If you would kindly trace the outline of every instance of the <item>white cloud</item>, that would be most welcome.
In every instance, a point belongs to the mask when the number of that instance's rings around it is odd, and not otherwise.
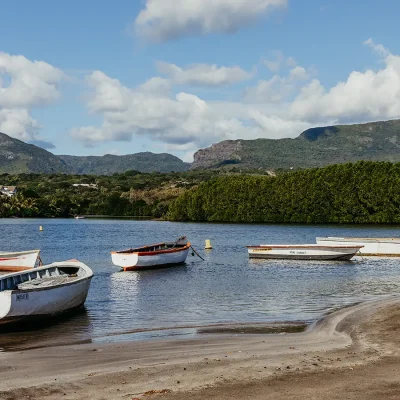
[[[297,64],[296,60],[292,57],[285,57],[284,53],[280,50],[276,50],[274,51],[269,52],[268,58],[263,60],[264,65],[272,72],[275,73],[279,72],[284,66],[292,68],[296,70]]]
[[[248,114],[262,130],[268,138],[275,139],[286,137],[295,137],[305,130],[311,127],[309,123],[301,120],[297,120],[283,119],[279,117],[275,116],[268,116],[261,113],[260,111],[254,109]]]
[[[296,66],[290,70],[288,76],[284,77],[275,74],[270,80],[259,80],[256,86],[246,88],[243,97],[246,102],[251,103],[280,103],[289,99],[293,94],[297,92],[300,86],[298,85],[302,84],[310,78],[311,72],[300,66]]]
[[[297,66],[297,64],[296,60],[292,57],[288,57],[286,60],[286,64],[288,67],[292,67],[292,68]]]
[[[144,92],[157,94],[168,94],[170,91],[172,86],[172,82],[170,80],[159,77],[153,77],[147,81],[139,87],[139,90]]]
[[[246,111],[247,123],[241,119],[224,115],[214,110],[213,106],[195,95],[181,92],[171,98],[163,92],[156,93],[143,90],[143,86],[133,89],[125,87],[118,80],[110,78],[100,71],[96,71],[87,78],[92,91],[88,99],[88,108],[91,112],[103,116],[103,123],[101,127],[88,126],[73,129],[71,133],[76,138],[81,140],[87,145],[92,146],[97,142],[118,140],[123,141],[132,140],[133,135],[144,135],[151,139],[163,142],[178,149],[184,148],[188,150],[207,145],[215,141],[240,137],[253,137],[262,136],[263,132]]]
[[[120,84],[119,80],[110,78],[101,71],[95,71],[87,77],[88,84],[94,91],[90,98],[88,105],[89,110],[94,113],[99,112],[108,112],[124,110],[126,107],[130,95],[129,90]]]
[[[262,80],[258,81],[257,85],[253,87],[249,87],[245,89],[244,96],[244,100],[250,103],[280,103],[288,97],[292,91],[292,85],[288,83],[287,79],[281,77],[276,75],[269,80]]]
[[[285,58],[283,53],[280,50],[271,52],[270,56],[271,58],[263,60],[265,65],[269,70],[273,72],[277,72],[280,70]]]
[[[243,81],[251,78],[254,75],[245,71],[238,66],[230,67],[219,67],[216,65],[198,64],[192,65],[184,69],[172,64],[159,61],[157,65],[159,72],[167,76],[176,84],[184,84],[196,86],[220,86],[227,85]]]
[[[306,69],[300,66],[297,66],[292,69],[291,69],[289,77],[293,80],[308,80],[309,78],[309,74]]]
[[[311,121],[322,121],[329,119],[340,122],[350,121],[355,122],[368,120],[394,118],[400,117],[400,56],[393,55],[381,45],[375,45],[370,39],[368,43],[383,56],[384,67],[378,71],[368,70],[362,72],[352,71],[346,81],[340,83],[328,90],[324,88],[320,82],[315,79],[305,86],[291,106],[291,115],[295,117],[306,118]]]
[[[40,127],[39,123],[29,114],[32,108],[39,107],[50,104],[56,101],[60,95],[57,85],[65,76],[62,71],[47,63],[42,61],[32,61],[22,56],[11,55],[6,53],[0,52],[0,131],[22,140],[35,140]]]
[[[269,80],[262,80],[254,87],[247,88],[244,94],[244,99],[249,103],[279,104],[287,110],[283,118],[289,121],[305,121],[310,124],[322,125],[340,123],[355,123],[381,119],[400,118],[400,56],[394,55],[381,44],[376,44],[371,38],[363,43],[372,48],[379,56],[384,66],[377,70],[369,69],[365,71],[352,71],[346,80],[326,89],[318,79],[312,79],[315,74],[313,68],[305,68],[298,65],[292,68],[286,76],[275,75]],[[278,53],[277,59],[281,62],[285,59]]]
[[[365,41],[364,40],[364,45],[366,45],[370,47],[379,54],[384,57],[386,57],[390,55],[390,51],[387,49],[381,44],[377,44],[372,40],[374,39],[370,38]]]
[[[173,0],[146,0],[145,10],[144,8],[135,20],[135,27],[137,34],[150,40],[160,42],[185,36],[192,35],[215,33],[230,33],[250,24],[272,9],[279,7],[284,7],[288,4],[286,0]]]
[[[34,139],[40,127],[39,123],[31,117],[26,109],[4,109],[0,108],[0,132],[5,133],[10,136],[17,138],[21,140],[30,140]]]
[[[65,75],[60,70],[42,61],[31,61],[23,56],[13,56],[6,53],[0,53],[0,75],[5,75],[9,77],[11,81],[9,86],[0,86],[0,107],[4,108],[25,107],[31,107],[43,105],[51,103],[58,99],[59,93],[56,86]]]
[[[197,149],[226,139],[240,139],[296,137],[304,130],[316,125],[320,126],[341,123],[351,123],[400,117],[400,57],[392,54],[381,45],[376,45],[373,41],[369,42],[382,58],[383,65],[379,70],[352,71],[346,80],[330,88],[325,88],[319,80],[315,78],[313,69],[297,65],[288,70],[285,76],[275,75],[269,80],[260,80],[256,86],[247,88],[244,94],[245,102],[207,101],[194,94],[184,93],[173,94],[166,81],[190,80],[185,74],[189,71],[178,68],[176,77],[172,71],[169,75],[170,79],[164,81],[160,78],[153,78],[137,88],[129,88],[99,71],[94,72],[88,79],[92,92],[88,100],[88,110],[104,118],[101,127],[90,126],[74,129],[72,134],[89,145],[95,145],[98,141],[131,140],[136,135],[143,135],[153,140],[164,143],[170,151],[185,152],[187,158]],[[156,89],[165,86],[168,90]],[[175,71],[175,66],[168,64]]]

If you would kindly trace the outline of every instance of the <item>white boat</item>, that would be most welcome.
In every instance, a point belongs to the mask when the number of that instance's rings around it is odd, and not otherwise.
[[[38,318],[51,317],[61,313],[75,309],[83,305],[87,296],[93,274],[92,270],[84,264],[75,260],[68,260],[70,261],[57,262],[31,270],[9,274],[0,277],[0,324],[16,323],[33,318]]]
[[[247,246],[248,252],[250,258],[275,259],[315,260],[349,260],[358,252],[362,245],[353,245],[349,246],[343,245],[338,245],[334,246],[310,244],[288,245],[272,245],[264,244],[266,245],[252,246]]]
[[[31,251],[13,252],[0,252],[0,271],[9,271],[13,272],[17,271],[21,271],[34,268],[40,258],[39,256],[40,250],[29,250]]]
[[[186,237],[182,237],[174,242],[166,242],[125,250],[112,252],[111,255],[113,264],[122,267],[124,271],[158,268],[171,265],[181,264],[185,262],[191,246],[190,242],[187,241]]]
[[[74,217],[76,218],[74,219],[84,219],[87,217],[78,215]]]
[[[351,237],[317,237],[316,240],[317,244],[324,245],[360,245],[364,247],[359,252],[364,256],[379,256],[396,257],[400,257],[400,238],[373,238]]]

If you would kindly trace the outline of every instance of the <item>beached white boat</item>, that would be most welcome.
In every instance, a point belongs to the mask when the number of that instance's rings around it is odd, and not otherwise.
[[[29,250],[31,251],[13,252],[0,252],[0,271],[9,271],[13,272],[27,270],[35,267],[40,258],[39,256],[40,250]]]
[[[167,242],[161,243],[125,250],[112,252],[111,255],[113,264],[122,267],[124,271],[146,269],[158,268],[171,265],[181,264],[185,262],[191,246],[190,242],[187,241],[186,237],[182,237],[174,242]]]
[[[315,260],[349,260],[358,252],[362,245],[353,245],[349,246],[343,245],[342,246],[338,245],[334,246],[310,244],[288,245],[267,245],[251,246],[247,246],[248,252],[250,258],[275,259]]]
[[[0,324],[16,323],[33,318],[38,318],[51,317],[61,313],[75,309],[83,305],[86,299],[93,274],[92,270],[84,264],[75,260],[57,262],[27,271],[8,274],[0,277]]]
[[[322,245],[360,245],[364,247],[359,252],[364,256],[379,256],[396,257],[400,257],[400,238],[377,238],[343,237],[317,237],[316,240],[317,244]]]

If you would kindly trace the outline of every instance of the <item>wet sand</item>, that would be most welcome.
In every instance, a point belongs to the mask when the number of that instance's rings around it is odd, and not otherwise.
[[[400,301],[397,297],[377,302],[363,303],[340,310],[328,316],[303,333],[262,334],[235,333],[207,333],[196,339],[167,339],[136,342],[69,345],[60,347],[41,348],[0,354],[0,398],[5,400],[18,399],[150,399],[154,398],[171,399],[298,399],[400,399]]]

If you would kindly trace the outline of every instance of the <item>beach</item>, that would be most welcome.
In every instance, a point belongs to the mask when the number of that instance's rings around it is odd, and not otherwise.
[[[398,373],[400,365],[400,301],[396,296],[384,300],[367,302],[338,310],[322,319],[303,333],[257,334],[245,334],[208,333],[194,339],[163,339],[114,343],[92,343],[38,348],[24,351],[0,353],[0,398],[6,400],[27,398],[32,399],[137,399],[148,398],[177,399],[322,399],[400,399],[400,377]]]

